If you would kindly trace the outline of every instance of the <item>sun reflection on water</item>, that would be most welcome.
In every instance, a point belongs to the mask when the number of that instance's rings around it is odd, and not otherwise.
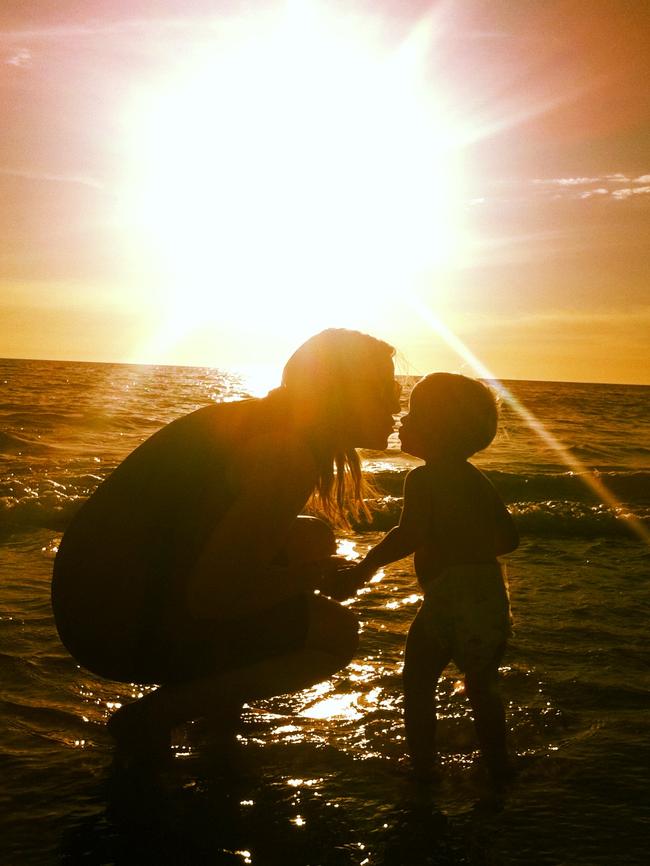
[[[322,700],[300,712],[301,717],[316,719],[340,719],[355,720],[361,717],[362,713],[357,704],[362,693],[356,692],[345,694],[339,694]]]

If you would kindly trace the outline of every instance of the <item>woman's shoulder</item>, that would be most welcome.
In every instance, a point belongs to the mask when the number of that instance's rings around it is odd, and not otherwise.
[[[217,404],[198,411],[188,418],[186,429],[192,429],[198,435],[207,435],[215,443],[219,443],[220,450],[229,454],[236,463],[241,460],[250,466],[262,464],[268,467],[269,462],[285,465],[311,465],[314,461],[313,453],[306,438],[292,423],[280,401],[265,397]]]
[[[252,398],[243,400],[208,404],[173,420],[163,427],[147,441],[164,448],[178,446],[192,442],[198,443],[202,440],[208,443],[226,442],[230,439],[244,435],[260,423],[255,420],[263,414],[262,400]]]

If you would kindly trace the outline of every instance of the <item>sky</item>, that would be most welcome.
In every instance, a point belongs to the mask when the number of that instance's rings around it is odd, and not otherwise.
[[[471,373],[472,356],[494,377],[650,384],[650,3],[644,0],[510,0],[221,2],[202,0],[2,1],[0,21],[0,357],[194,364],[232,369],[281,364],[302,340],[325,327],[355,327],[395,344],[402,371],[420,374],[439,369]]]

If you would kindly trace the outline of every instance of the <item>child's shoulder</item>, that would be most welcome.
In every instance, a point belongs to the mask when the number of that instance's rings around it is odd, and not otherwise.
[[[421,492],[431,488],[432,484],[435,483],[435,476],[431,472],[428,465],[424,464],[411,469],[407,474],[404,485],[404,492],[405,496],[414,496]]]
[[[425,483],[430,479],[431,475],[429,468],[427,464],[421,464],[409,470],[406,476],[406,483],[417,484],[421,484]]]
[[[406,485],[416,489],[423,489],[427,487],[436,489],[443,488],[487,487],[492,488],[491,483],[484,473],[469,461],[447,460],[430,461],[411,470],[406,480]]]

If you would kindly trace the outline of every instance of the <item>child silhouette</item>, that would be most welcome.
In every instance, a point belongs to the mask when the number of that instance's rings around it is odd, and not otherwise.
[[[452,659],[464,673],[466,693],[473,708],[475,726],[483,759],[492,778],[501,780],[509,773],[504,710],[498,688],[498,669],[510,631],[509,599],[497,557],[518,547],[518,533],[503,502],[487,478],[467,459],[489,445],[496,434],[498,415],[495,397],[483,383],[461,375],[436,373],[423,378],[411,393],[409,413],[402,419],[400,434],[402,449],[426,462],[409,473],[405,483],[403,509],[399,525],[391,530],[354,569],[358,585],[368,579],[378,568],[413,553],[416,573],[425,597],[408,634],[403,675],[407,745],[415,773],[428,778],[436,766],[436,731],[435,688],[441,673]]]

